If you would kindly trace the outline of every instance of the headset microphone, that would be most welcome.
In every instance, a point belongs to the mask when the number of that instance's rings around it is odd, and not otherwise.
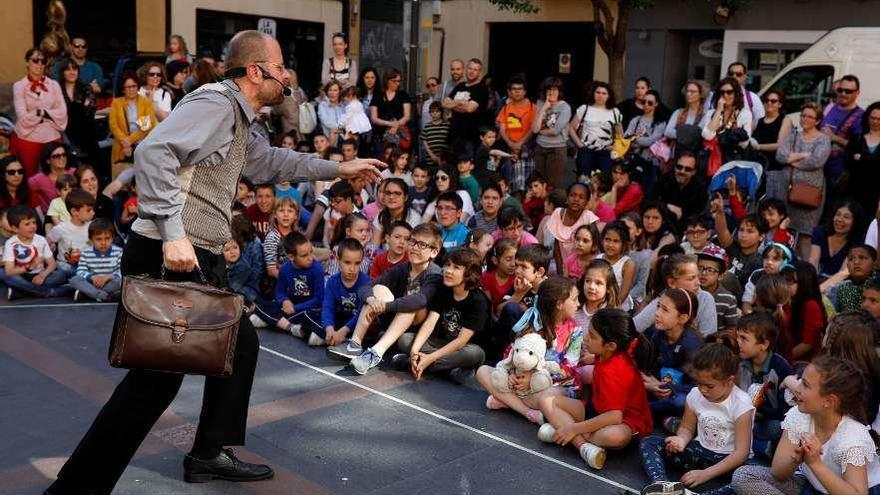
[[[282,88],[282,94],[286,97],[292,96],[292,92],[290,88],[284,85],[281,81],[274,77],[267,71],[258,65],[257,68],[261,71],[261,75],[266,79],[272,80],[279,84]],[[227,69],[223,76],[227,79],[241,77],[246,74],[246,68],[240,67]]]

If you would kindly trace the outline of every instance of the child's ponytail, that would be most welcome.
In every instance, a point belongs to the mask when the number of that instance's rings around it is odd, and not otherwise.
[[[617,352],[625,352],[632,358],[639,370],[648,371],[653,360],[653,350],[650,342],[644,334],[638,332],[632,318],[627,312],[617,308],[601,308],[591,319],[591,331],[596,332],[605,343],[615,343],[617,347]]]

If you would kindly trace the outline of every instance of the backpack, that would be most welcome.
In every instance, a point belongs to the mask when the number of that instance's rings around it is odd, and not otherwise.
[[[315,129],[317,125],[317,116],[314,104],[308,101],[299,104],[299,130],[301,134],[306,135],[312,133]]]

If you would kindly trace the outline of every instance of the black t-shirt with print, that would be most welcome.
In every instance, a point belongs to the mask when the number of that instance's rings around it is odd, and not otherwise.
[[[479,136],[479,127],[486,123],[486,112],[489,96],[486,86],[481,82],[469,87],[466,82],[462,82],[455,87],[448,97],[455,101],[475,101],[478,105],[476,112],[468,113],[453,111],[450,122],[451,126],[450,133],[455,137],[452,139],[459,139],[463,138],[476,142]]]
[[[429,310],[436,312],[441,316],[432,335],[436,339],[448,342],[458,337],[462,328],[471,329],[476,335],[485,330],[490,312],[490,304],[485,294],[480,290],[476,289],[469,291],[467,297],[460,301],[456,301],[450,288],[443,286],[429,304]]]

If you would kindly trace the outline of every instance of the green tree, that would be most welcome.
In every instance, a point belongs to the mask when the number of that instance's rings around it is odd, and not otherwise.
[[[593,10],[593,18],[597,25],[597,41],[600,47],[609,59],[609,83],[617,95],[624,95],[624,62],[627,46],[627,35],[630,13],[635,10],[645,10],[653,8],[657,0],[583,0],[591,3]],[[540,9],[530,0],[488,0],[500,10],[507,10],[519,13],[530,14],[537,13]],[[736,9],[745,7],[749,0],[706,0],[715,8],[724,9],[726,15],[731,15]],[[612,7],[615,3],[617,7],[616,17]]]

